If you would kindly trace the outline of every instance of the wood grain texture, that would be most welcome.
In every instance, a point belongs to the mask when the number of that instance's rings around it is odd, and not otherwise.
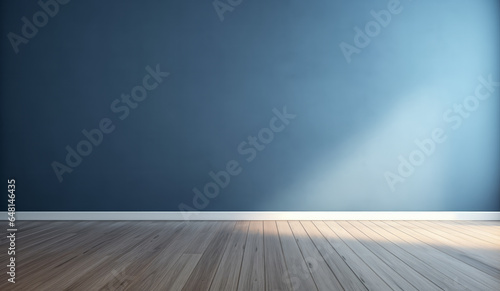
[[[308,267],[308,263],[307,257],[304,257],[297,243],[290,227],[287,221],[278,221],[276,222],[280,238],[289,276],[290,278],[293,290],[308,290],[306,291],[318,290]]]
[[[264,221],[264,251],[265,255],[264,259],[265,263],[265,282],[266,290],[292,290],[289,273],[285,261],[285,256],[275,221]]]
[[[441,289],[446,290],[464,290],[464,286],[459,284],[450,277],[441,272],[436,264],[428,261],[432,259],[430,255],[425,255],[425,251],[421,251],[416,247],[402,243],[398,243],[401,239],[393,234],[371,222],[364,221],[362,222],[350,222],[356,227],[362,231],[371,239],[376,243],[391,253],[414,270],[432,282]]]
[[[223,290],[237,290],[241,267],[241,263],[243,259],[249,226],[249,222],[241,221],[243,222],[237,222],[230,238],[224,254],[212,282],[210,289],[214,291]]]
[[[343,240],[323,221],[315,221],[314,223],[319,230],[342,259],[357,275],[364,284],[369,290],[389,290],[391,289],[388,284],[357,255],[349,246],[349,242]]]
[[[347,264],[339,254],[329,243],[316,226],[310,221],[302,221],[301,223],[316,247],[322,258],[331,270],[341,284],[344,290],[357,291],[364,290],[368,290],[361,278],[361,274],[356,274],[354,270]]]
[[[385,262],[378,257],[362,244],[352,235],[342,227],[341,222],[332,221],[328,221],[327,224],[343,240],[348,243],[349,247],[389,285],[394,290],[418,290],[403,277],[388,265],[388,262]]]
[[[496,278],[500,278],[500,262],[497,253],[487,249],[467,243],[453,236],[442,231],[419,226],[407,221],[390,222],[408,232],[414,232],[422,242],[432,246],[437,249],[466,263]]]
[[[494,221],[189,221],[19,221],[16,243],[16,284],[8,283],[6,271],[1,275],[0,290],[219,290],[421,290],[500,290],[500,222]],[[9,259],[6,251],[1,251],[0,258],[6,265]],[[0,247],[8,250],[8,242],[4,235]]]
[[[469,234],[474,236],[477,238],[484,239],[494,243],[498,243],[499,240],[500,242],[500,231],[491,228],[485,227],[484,229],[481,225],[477,225],[474,227],[468,228]],[[459,221],[441,221],[439,222],[431,222],[434,223],[439,223],[445,226],[446,227],[452,227],[460,231],[463,231],[463,228],[464,224],[463,224]]]
[[[207,248],[203,253],[198,263],[191,274],[182,290],[188,291],[191,290],[197,290],[201,291],[205,290],[209,290],[211,284],[215,273],[226,248],[230,236],[236,223],[234,222],[220,222],[221,225],[216,232]]]
[[[318,290],[344,290],[335,275],[331,270],[312,241],[310,239],[307,233],[304,229],[300,221],[290,221],[289,224],[295,237],[295,239],[305,259],[307,267],[312,276],[312,277],[316,284]]]
[[[384,235],[388,240],[397,242],[397,245],[406,250],[416,257],[428,264],[446,276],[452,279],[447,285],[459,290],[463,288],[459,286],[464,286],[470,290],[479,289],[484,289],[483,285],[487,282],[491,283],[490,287],[497,286],[499,283],[494,282],[492,277],[461,261],[419,240],[420,236],[416,233],[409,231],[390,221],[382,222],[370,222],[380,227],[375,231],[382,233],[393,234],[393,236],[389,235]],[[442,280],[447,280],[445,276]]]
[[[365,234],[362,230],[366,231],[366,227],[361,224],[357,224],[345,221],[338,223],[355,238],[366,248],[369,250],[384,263],[397,273],[418,290],[442,290],[438,286],[421,274],[422,273],[417,272],[402,260],[398,257],[372,240],[369,236]]]
[[[238,286],[238,290],[245,291],[256,291],[265,290],[265,273],[264,256],[263,221],[252,221],[249,226],[247,240],[242,263],[239,282]]]

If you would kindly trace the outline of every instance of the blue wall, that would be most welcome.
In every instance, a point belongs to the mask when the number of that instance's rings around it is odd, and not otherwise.
[[[325,0],[227,1],[79,1],[47,6],[49,17],[35,1],[2,1],[1,88],[2,182],[13,176],[17,186],[16,210],[118,211],[139,210],[171,211],[180,209],[220,210],[500,210],[499,167],[500,53],[500,17],[498,1],[338,1]],[[81,130],[91,133],[90,142]],[[0,200],[5,210],[7,198]]]

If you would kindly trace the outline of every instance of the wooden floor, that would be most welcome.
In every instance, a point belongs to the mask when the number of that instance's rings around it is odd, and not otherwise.
[[[8,283],[4,265],[0,290],[255,290],[500,290],[500,222],[480,221],[235,221],[202,221],[186,222],[164,221],[19,221],[16,246],[16,284]],[[1,265],[7,264],[7,240],[2,237]]]

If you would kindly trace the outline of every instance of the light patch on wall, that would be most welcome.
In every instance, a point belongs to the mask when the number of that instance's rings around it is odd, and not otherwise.
[[[424,209],[433,205],[440,205],[441,198],[439,194],[443,191],[441,177],[446,161],[446,155],[437,154],[430,157],[420,168],[416,169],[411,181],[401,186],[401,190],[394,194],[389,189],[383,176],[385,170],[397,166],[397,158],[399,154],[406,155],[416,148],[414,140],[418,138],[424,139],[434,127],[442,123],[441,114],[443,110],[443,103],[437,97],[441,92],[431,94],[423,90],[409,96],[404,96],[397,106],[392,109],[390,114],[378,124],[369,128],[363,133],[354,136],[319,159],[304,168],[303,174],[289,187],[263,203],[262,207],[270,209],[285,209],[293,207],[294,203],[300,199],[303,209],[317,207],[317,202],[321,200],[322,210],[339,210],[343,209],[362,210],[377,210],[398,209],[403,205],[408,210]]]

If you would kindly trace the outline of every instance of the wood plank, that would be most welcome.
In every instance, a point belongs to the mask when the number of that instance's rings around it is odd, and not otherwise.
[[[198,263],[201,257],[201,254],[182,254],[176,262],[169,268],[167,273],[165,273],[165,277],[168,280],[163,284],[157,284],[159,285],[157,290],[167,290],[178,291],[182,290],[193,270]],[[155,290],[154,288],[149,290]],[[145,290],[144,288],[140,290]]]
[[[354,237],[356,237],[359,242],[387,264],[389,266],[403,277],[413,286],[419,290],[443,290],[419,272],[418,272],[398,256],[393,253],[394,252],[398,252],[393,249],[392,248],[392,253],[381,245],[391,243],[379,237],[379,242],[373,240],[373,236],[377,237],[369,228],[358,221],[351,221],[347,222],[339,222],[340,225]],[[419,270],[428,273],[425,268],[419,268],[417,264],[411,264]],[[399,253],[404,259],[404,253]],[[370,237],[367,233],[372,235]]]
[[[344,290],[340,283],[335,275],[326,263],[307,233],[304,229],[300,221],[289,221],[289,225],[292,231],[296,241],[305,259],[307,267],[312,276],[315,283],[319,290]]]
[[[369,290],[391,290],[388,284],[376,273],[349,247],[347,243],[342,240],[324,221],[313,221],[315,225],[332,247],[346,263],[356,274],[368,289]]]
[[[218,232],[216,228],[222,226],[219,222],[215,221],[211,221],[207,226],[199,230],[198,234],[189,245],[187,249],[183,252],[186,254],[202,254],[206,249],[208,245],[212,240],[214,236]],[[190,225],[195,222],[189,222]]]
[[[349,266],[340,255],[336,252],[312,221],[302,221],[301,223],[325,262],[329,267],[338,279],[344,290],[358,291],[361,290],[368,290],[362,281],[363,276],[361,274],[359,276]]]
[[[249,225],[249,221],[241,221],[236,223],[230,239],[227,246],[224,254],[218,267],[209,290],[217,291],[222,290],[236,290],[238,286],[239,277],[246,243]]]
[[[246,291],[258,291],[265,290],[265,281],[264,248],[263,221],[251,221],[249,227],[246,245],[242,263],[239,282],[237,290]]]
[[[283,251],[285,255],[285,260],[293,291],[294,290],[308,290],[306,291],[318,290],[316,286],[302,254],[296,242],[291,229],[287,221],[278,221],[276,222]]]
[[[500,230],[498,231],[487,227],[485,228],[484,229],[482,225],[471,225],[463,224],[468,221],[461,222],[463,221],[448,221],[444,222],[440,222],[442,223],[446,223],[446,225],[453,225],[464,229],[463,231],[473,234],[477,237],[485,238],[494,243],[499,243],[500,241]]]
[[[15,285],[2,280],[0,290],[242,290],[389,290],[393,289],[444,290],[500,290],[500,279],[496,266],[500,265],[499,244],[500,223],[496,221],[345,221],[334,222],[310,221],[222,221],[96,221],[23,221],[18,223],[16,263],[17,281]],[[6,249],[8,241],[0,240],[0,246]],[[9,260],[5,252],[0,255],[1,260]],[[410,286],[400,284],[401,278]]]
[[[479,280],[483,277],[487,275],[468,265],[430,246],[423,243],[415,237],[411,236],[399,229],[386,224],[386,221],[365,221],[362,223],[370,225],[372,229],[391,241],[395,245],[409,253],[414,257],[416,262],[421,261],[431,268],[429,272],[434,273],[443,280],[444,284],[453,290],[474,290],[478,288],[483,289],[489,285],[482,285]],[[492,285],[497,285],[494,281]]]
[[[359,241],[343,228],[341,226],[337,221],[326,221],[326,224],[343,240],[348,244],[348,246],[380,276],[381,276],[386,283],[394,290],[418,290],[413,286],[404,278],[391,268],[383,261],[375,255],[368,249],[362,245]]]
[[[29,233],[26,233],[21,231],[16,234],[18,243],[16,243],[17,249],[20,253],[29,254],[33,249],[38,251],[45,247],[46,247],[47,243],[51,244],[53,240],[62,240],[62,237],[68,237],[68,233],[74,234],[79,233],[86,227],[90,227],[94,224],[73,223],[75,224],[60,224],[56,226],[52,225],[50,226],[44,225],[40,225],[40,228]],[[66,245],[62,245],[63,248]]]
[[[177,236],[175,240],[171,241],[167,247],[156,247],[152,253],[146,258],[143,257],[138,263],[136,262],[133,267],[129,268],[127,272],[135,275],[138,279],[133,282],[130,286],[129,290],[144,290],[167,289],[168,284],[174,284],[168,276],[172,270],[173,266],[184,252],[194,240],[200,231],[212,225],[217,225],[217,222],[206,222],[194,221],[189,223],[178,222],[179,227],[180,226],[184,228]]]
[[[443,252],[419,240],[419,234],[411,232],[398,224],[394,224],[390,221],[379,222],[374,221],[370,222],[381,227],[376,231],[392,233],[398,237],[392,239],[398,242],[398,245],[407,250],[413,255],[424,261],[461,285],[474,291],[478,286],[482,286],[480,290],[485,288],[484,286],[498,286],[500,282],[496,282],[494,278],[463,262],[458,259]],[[454,286],[451,282],[449,285]]]
[[[263,225],[264,227],[264,244],[265,278],[266,290],[274,291],[275,290],[292,290],[291,283],[286,265],[279,235],[275,221],[264,221]]]
[[[490,241],[487,237],[475,235],[475,233],[470,229],[474,228],[464,226],[458,227],[455,225],[448,224],[431,221],[418,221],[416,225],[426,228],[438,234],[438,232],[443,232],[449,234],[453,238],[462,242],[467,241],[470,245],[479,246],[485,249],[489,249],[496,250],[493,254],[497,256],[497,259],[500,259],[500,257],[498,254],[498,250],[500,250],[500,244],[498,240],[494,240]]]
[[[360,230],[350,222],[344,221],[340,221],[337,223],[341,226],[361,243],[365,247],[371,251],[371,252],[402,277],[418,290],[440,290],[440,288],[416,271],[402,261],[399,258],[376,243],[361,230],[365,230],[366,232],[367,227],[359,224],[356,225],[362,229]]]
[[[477,223],[479,225],[489,226],[494,228],[498,230],[500,230],[500,220],[489,220],[491,221],[485,220],[479,220],[481,221],[476,220],[474,221],[467,221],[470,223]]]
[[[232,232],[235,225],[235,222],[224,221],[219,223],[223,226],[215,234],[212,240],[203,253],[198,263],[192,272],[186,284],[182,289],[186,291],[196,290],[198,291],[209,290],[211,282],[226,248],[228,240]]]
[[[418,239],[427,244],[474,267],[496,278],[500,277],[500,261],[490,258],[487,253],[476,248],[470,248],[464,247],[459,242],[455,242],[446,237],[444,237],[428,230],[414,225],[406,221],[391,221],[391,225],[398,225],[406,231],[419,232]]]
[[[47,241],[28,250],[20,251],[22,250],[17,250],[16,254],[17,254],[16,260],[18,261],[17,268],[17,275],[19,278],[28,274],[33,275],[33,279],[28,282],[23,280],[15,284],[21,288],[29,288],[27,287],[35,288],[40,285],[45,284],[46,279],[52,279],[49,274],[57,272],[52,269],[57,268],[61,263],[68,260],[68,258],[77,257],[73,254],[69,257],[65,257],[63,252],[62,254],[58,252],[58,247],[60,242],[61,236],[64,237],[75,238],[77,234],[71,233],[65,233],[61,228],[58,233],[53,236],[55,238],[47,240]],[[45,225],[40,225],[41,229],[46,229]],[[65,268],[59,268],[59,270],[65,270]],[[76,231],[73,228],[72,231]],[[18,240],[17,242],[22,242]]]
[[[61,278],[60,274],[74,274],[63,282],[65,284],[77,279],[84,274],[80,273],[70,273],[70,271],[80,266],[92,265],[98,258],[106,256],[112,258],[110,248],[116,244],[115,239],[119,240],[126,237],[133,229],[130,224],[122,222],[120,223],[107,224],[110,230],[106,236],[96,237],[90,233],[73,236],[68,240],[61,240],[56,239],[52,240],[54,244],[46,249],[42,248],[37,256],[33,258],[37,261],[30,261],[26,260],[27,266],[21,265],[18,268],[24,272],[28,272],[33,275],[35,279],[29,282],[29,286],[32,288],[39,286],[50,286],[54,280]],[[25,256],[22,252],[20,256]],[[109,251],[104,253],[105,249]],[[59,247],[63,244],[65,246]]]
[[[373,253],[377,257],[414,287],[418,290],[441,290],[438,286],[433,283],[399,259],[399,258],[376,243],[363,232],[350,222],[346,221],[340,221],[337,223],[359,241],[362,245]],[[366,229],[366,226],[357,224],[362,229]]]
[[[129,236],[129,239],[117,240],[114,245],[108,245],[102,246],[100,252],[112,254],[118,250],[119,253],[112,258],[86,274],[68,286],[67,289],[72,290],[84,289],[93,290],[101,289],[111,283],[113,286],[116,279],[124,281],[129,286],[137,282],[141,278],[139,275],[141,270],[158,254],[159,250],[166,248],[180,237],[186,230],[185,226],[174,222],[169,222],[163,223],[169,227],[159,228],[155,228],[153,223],[150,222],[146,225],[141,225],[139,236]],[[155,231],[141,232],[152,228],[157,230]],[[117,246],[118,241],[122,244]]]

